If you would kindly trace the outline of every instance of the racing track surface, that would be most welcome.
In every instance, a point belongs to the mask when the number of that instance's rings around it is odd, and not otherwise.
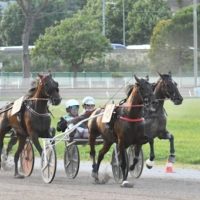
[[[144,168],[142,175],[139,179],[128,178],[130,182],[134,183],[134,188],[120,188],[120,185],[116,183],[112,177],[110,178],[109,182],[103,185],[96,185],[90,175],[91,163],[81,163],[80,170],[78,176],[74,179],[67,179],[64,170],[62,160],[58,165],[58,169],[54,181],[50,184],[45,184],[40,176],[39,166],[36,165],[33,173],[30,177],[23,179],[13,179],[13,172],[0,170],[0,199],[3,200],[76,200],[132,200],[130,199],[144,200],[200,200],[200,170],[182,169],[177,168],[174,173],[170,174],[165,173],[163,167],[156,167],[150,170]],[[110,165],[109,163],[103,165],[100,172],[101,178],[103,173],[107,173],[112,176]]]

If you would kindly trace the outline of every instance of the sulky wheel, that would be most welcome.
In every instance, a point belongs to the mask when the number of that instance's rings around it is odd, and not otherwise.
[[[115,147],[112,154],[112,158],[111,165],[114,178],[117,183],[121,183],[123,179],[122,172],[119,162],[120,162],[119,159],[118,149],[116,145]],[[128,156],[126,151],[125,149],[126,164],[127,162],[126,173],[126,178],[128,175],[128,166],[129,168],[128,160]]]
[[[68,178],[73,178],[73,179],[77,176],[79,169],[80,162],[79,151],[77,145],[73,144],[72,145],[66,146],[64,156],[64,166],[66,174]]]
[[[42,178],[45,183],[51,183],[53,180],[55,176],[56,171],[57,161],[56,153],[55,148],[51,145],[53,144],[47,144],[45,148],[42,153],[41,160],[41,172]]]
[[[143,170],[144,162],[143,156],[143,152],[142,147],[139,154],[139,156],[138,161],[136,165],[135,166],[134,170],[130,171],[130,175],[135,178],[139,178],[141,175]],[[133,163],[133,161],[135,157],[135,146],[130,146],[128,150],[128,153],[129,165],[130,167]]]
[[[23,175],[27,177],[31,175],[34,167],[34,152],[32,142],[29,140],[27,140],[21,153],[20,156],[21,171],[23,174]]]

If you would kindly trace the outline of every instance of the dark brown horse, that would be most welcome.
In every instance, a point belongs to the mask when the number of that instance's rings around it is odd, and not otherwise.
[[[89,120],[88,125],[90,135],[89,133],[90,154],[93,160],[93,176],[97,182],[99,181],[98,176],[99,167],[101,162],[105,155],[108,151],[113,143],[117,143],[119,150],[119,159],[122,171],[123,177],[122,187],[131,187],[132,185],[128,183],[127,179],[126,166],[125,149],[132,145],[138,144],[141,147],[144,143],[148,142],[148,135],[145,134],[145,130],[143,114],[143,108],[147,102],[151,102],[153,99],[153,91],[150,83],[144,79],[140,79],[135,76],[136,84],[132,88],[130,94],[125,103],[119,106],[116,106],[115,111],[114,117],[115,119],[113,123],[112,129],[108,127],[106,123],[102,123],[102,116]],[[104,140],[102,149],[99,152],[97,163],[95,157],[95,140],[100,134]],[[99,113],[105,111],[101,109],[97,109],[91,116]]]
[[[145,117],[146,121],[149,126],[148,130],[151,135],[152,141],[151,139],[149,143],[150,145],[150,157],[146,162],[147,167],[150,168],[153,166],[153,162],[155,157],[154,150],[154,140],[153,138],[157,137],[160,139],[165,139],[169,140],[170,144],[170,154],[168,160],[170,162],[175,162],[175,155],[174,140],[174,136],[166,129],[167,121],[166,112],[164,108],[164,103],[166,99],[170,99],[175,105],[179,105],[182,103],[183,99],[177,87],[177,86],[176,82],[172,79],[171,73],[167,74],[159,74],[160,78],[157,82],[157,83],[153,85],[154,89],[154,94],[156,99],[156,103],[154,107],[155,108],[153,112],[152,111],[148,111],[145,113]]]
[[[19,156],[23,149],[27,137],[30,137],[41,156],[42,149],[38,139],[39,137],[43,137],[47,138],[50,137],[50,128],[51,120],[50,113],[48,109],[48,101],[54,105],[60,104],[61,100],[59,93],[58,83],[53,79],[51,73],[46,75],[38,75],[38,80],[35,87],[31,89],[30,93],[24,99],[20,111],[14,114],[12,112],[13,107],[13,103],[12,103],[1,109],[0,114],[0,156],[2,152],[4,138],[6,133],[8,133],[12,128],[16,132],[18,141],[19,141],[18,148],[14,156],[15,168],[15,177],[22,178],[23,176],[19,174],[18,169],[18,164]],[[1,159],[0,162],[1,165]]]

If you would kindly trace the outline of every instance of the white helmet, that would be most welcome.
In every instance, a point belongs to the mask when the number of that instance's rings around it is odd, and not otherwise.
[[[74,99],[72,99],[68,100],[65,104],[65,107],[68,108],[72,106],[79,106],[79,102],[78,101]]]
[[[94,98],[90,96],[86,96],[82,101],[83,106],[84,104],[91,105],[95,105],[95,99]]]

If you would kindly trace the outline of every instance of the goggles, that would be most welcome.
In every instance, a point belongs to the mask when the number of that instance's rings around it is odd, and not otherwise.
[[[79,106],[77,105],[73,105],[75,106],[70,106],[69,109],[71,110],[75,110],[79,109]]]
[[[90,104],[84,104],[84,106],[89,107],[94,107],[96,105]]]

